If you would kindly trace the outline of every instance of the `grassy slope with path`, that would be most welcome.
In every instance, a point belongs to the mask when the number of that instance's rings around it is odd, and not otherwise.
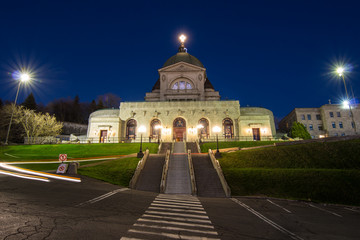
[[[258,146],[271,145],[274,143],[279,142],[277,141],[231,141],[227,142],[219,142],[219,149],[229,148],[240,147],[238,148],[253,147]],[[216,149],[216,142],[208,142],[201,144],[201,150],[203,153],[208,152],[209,149]]]
[[[26,145],[4,146],[0,146],[0,162],[13,161],[22,161],[58,159],[59,154],[67,154],[70,161],[72,157],[73,158],[83,158],[104,156],[125,155],[138,152],[140,145],[139,143],[116,143],[112,144],[64,144],[42,145]],[[158,148],[158,144],[154,143],[143,143],[143,149],[144,151],[147,147],[151,153],[156,153]]]
[[[270,148],[255,149],[230,153],[224,153],[222,158],[219,160],[226,178],[232,190],[232,195],[262,195],[298,199],[309,199],[316,201],[360,205],[360,191],[358,190],[360,185],[360,140],[345,141],[322,143],[314,143],[274,147]]]
[[[134,173],[138,163],[140,159],[133,157],[134,158],[129,158],[117,159],[105,162],[99,165],[83,168],[78,169],[78,172],[82,175],[84,175],[101,180],[114,184],[123,186],[128,187],[130,181]]]

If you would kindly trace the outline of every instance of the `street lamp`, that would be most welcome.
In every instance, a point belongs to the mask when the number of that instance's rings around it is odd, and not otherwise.
[[[6,138],[5,145],[9,144],[8,143],[8,140],[12,123],[12,121],[15,109],[18,96],[21,84],[21,83],[25,83],[31,80],[31,78],[29,74],[27,73],[20,73],[19,79],[18,77],[19,82],[15,99],[13,107],[12,114],[11,116],[9,125]]]
[[[336,70],[337,74],[338,72],[339,77],[341,77],[343,81],[344,86],[346,94],[346,98],[348,98],[344,101],[344,105],[348,105],[352,121],[352,126],[353,124],[355,134],[357,134],[356,125],[355,121],[354,120],[353,113],[351,107],[351,102],[348,100],[350,99],[348,93],[344,76],[345,69],[342,67],[338,67]]]
[[[221,157],[221,153],[219,151],[218,138],[218,134],[221,130],[222,129],[218,126],[214,126],[213,128],[213,132],[217,133],[216,134],[217,148],[216,154],[215,152],[215,157]]]
[[[140,150],[137,155],[137,158],[141,158],[145,155],[144,154],[142,151],[142,135],[145,131],[146,133],[146,127],[142,125],[142,126],[139,127],[138,132],[142,133],[141,134],[141,137]]]

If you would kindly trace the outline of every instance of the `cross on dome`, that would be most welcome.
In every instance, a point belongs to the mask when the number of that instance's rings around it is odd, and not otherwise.
[[[184,43],[186,39],[186,36],[182,34],[179,38],[182,44],[183,43]]]

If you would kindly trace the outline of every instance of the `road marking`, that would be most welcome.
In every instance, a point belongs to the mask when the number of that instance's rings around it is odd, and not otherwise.
[[[322,211],[325,212],[329,213],[338,217],[342,217],[342,216],[338,214],[328,210],[321,208],[311,204],[307,204],[310,206],[317,209]]]
[[[156,210],[163,210],[167,211],[180,212],[191,213],[195,213],[206,214],[206,212],[204,211],[193,210],[179,209],[174,208],[162,207],[153,207],[151,206],[147,209]]]
[[[268,199],[267,200],[267,201],[276,206],[280,208],[289,213],[293,213],[292,212],[285,208],[275,203]]]
[[[159,194],[154,200],[145,212],[133,225],[129,230],[126,236],[122,237],[121,240],[128,240],[134,238],[134,239],[153,238],[156,236],[160,239],[167,238],[196,240],[215,239],[218,234],[211,222],[199,200],[195,197],[187,195],[169,195]]]
[[[102,200],[111,196],[117,193],[124,191],[129,190],[129,188],[120,188],[122,189],[118,189],[102,195],[93,199],[87,201],[79,204],[77,205],[76,206],[76,207],[80,207],[87,204],[92,204]]]
[[[212,238],[195,236],[191,236],[183,235],[179,233],[175,234],[171,233],[157,232],[143,231],[131,229],[128,231],[131,233],[137,233],[150,235],[154,235],[166,237],[176,239],[195,240],[208,240],[206,239],[213,240],[220,240],[222,239],[216,238]],[[130,238],[121,238],[121,240],[128,239]],[[130,239],[132,239],[131,237]]]
[[[344,209],[355,212],[360,213],[360,211],[354,209],[349,207],[344,207]]]
[[[276,229],[277,229],[285,234],[286,234],[291,238],[295,240],[305,240],[290,231],[286,229],[269,219],[264,216],[255,210],[245,204],[239,200],[234,198],[231,198],[232,202],[233,201],[255,215],[256,216]]]
[[[170,213],[158,211],[151,211],[147,210],[145,213],[153,214],[164,215],[169,215],[173,216],[173,215],[185,217],[200,218],[205,219],[209,219],[209,217],[205,215],[196,215],[190,214],[174,213]]]
[[[210,220],[196,219],[192,218],[174,217],[162,216],[150,214],[143,214],[142,217],[153,218],[155,218],[167,220],[174,220],[186,222],[203,223],[207,223],[211,224],[211,222]]]
[[[19,158],[19,157],[6,153],[3,154],[14,158]]]
[[[158,220],[150,219],[139,218],[137,221],[143,222],[158,223],[165,223],[170,224],[184,226],[199,227],[213,229],[215,228],[211,225],[199,224],[191,223],[187,223],[175,221],[162,220]]]
[[[202,210],[204,208],[196,206],[195,207],[191,206],[175,205],[162,204],[158,203],[152,203],[151,206],[160,206],[167,207],[171,208],[169,207],[184,209]]]

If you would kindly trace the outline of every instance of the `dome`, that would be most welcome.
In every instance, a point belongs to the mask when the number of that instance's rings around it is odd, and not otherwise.
[[[195,57],[186,52],[178,52],[177,54],[171,57],[164,63],[163,67],[166,67],[174,64],[180,62],[185,62],[194,65],[204,68],[203,64]]]

